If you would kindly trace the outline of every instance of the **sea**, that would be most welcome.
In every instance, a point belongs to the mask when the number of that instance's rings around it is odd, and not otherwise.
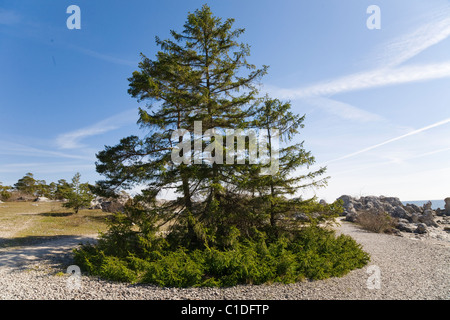
[[[436,210],[437,208],[444,209],[445,203],[445,201],[443,200],[416,200],[412,201],[403,201],[401,202],[405,205],[409,203],[410,204],[414,204],[418,206],[422,206],[428,202],[429,201],[431,201],[432,205],[432,209]]]

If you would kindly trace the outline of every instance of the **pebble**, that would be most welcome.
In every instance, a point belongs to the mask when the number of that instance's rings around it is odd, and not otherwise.
[[[293,284],[247,285],[243,285],[227,288],[163,288],[152,285],[129,284],[113,282],[82,274],[79,279],[80,288],[70,286],[69,275],[61,268],[61,264],[52,260],[35,261],[19,268],[10,266],[0,266],[0,299],[25,300],[98,300],[102,299],[115,300],[177,300],[181,299],[222,300],[261,300],[268,299],[272,300],[331,299],[433,299],[450,299],[450,242],[437,243],[425,240],[417,241],[408,238],[367,232],[348,222],[342,221],[339,231],[353,237],[371,256],[371,260],[365,268],[354,270],[340,278],[334,278],[318,281],[305,281]],[[369,266],[376,266],[380,272],[379,276],[380,284],[379,289],[368,286],[369,278],[374,275]]]

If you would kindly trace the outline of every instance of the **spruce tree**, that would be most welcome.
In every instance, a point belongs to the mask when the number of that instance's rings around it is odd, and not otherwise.
[[[93,198],[90,188],[88,183],[81,183],[81,177],[80,173],[76,173],[72,179],[71,188],[65,190],[64,197],[68,200],[62,205],[65,207],[74,209],[75,213],[78,213],[80,209],[84,207],[88,207]]]
[[[208,6],[204,5],[201,9],[189,14],[182,33],[171,30],[171,39],[163,40],[156,38],[156,42],[160,49],[153,60],[141,53],[142,59],[138,68],[129,79],[129,94],[140,102],[146,102],[146,106],[139,109],[139,125],[149,133],[143,138],[132,136],[122,139],[118,145],[106,148],[98,154],[97,171],[107,178],[98,182],[97,192],[106,196],[112,196],[121,188],[130,188],[137,185],[146,185],[139,200],[155,205],[146,214],[153,219],[156,215],[163,225],[172,220],[172,230],[168,237],[172,242],[191,247],[210,245],[226,246],[230,238],[237,236],[251,236],[252,230],[261,229],[267,226],[264,201],[273,201],[269,224],[275,225],[275,206],[283,193],[292,193],[295,183],[305,177],[293,178],[282,182],[296,167],[312,163],[313,158],[298,145],[281,150],[282,173],[268,179],[259,178],[259,173],[264,169],[262,164],[252,163],[247,159],[245,163],[225,163],[224,156],[227,151],[225,132],[229,130],[256,128],[264,129],[280,126],[284,135],[293,136],[303,119],[287,113],[283,106],[274,104],[273,110],[260,109],[259,80],[268,71],[266,66],[258,68],[246,61],[250,54],[249,45],[237,42],[244,29],[233,29],[233,19],[223,20],[214,16]],[[176,164],[172,160],[172,149],[185,140],[183,136],[173,136],[173,132],[182,129],[192,133],[196,124],[201,123],[202,132],[213,132],[206,140],[189,134],[190,155],[181,150],[179,155],[191,160]],[[156,204],[156,197],[165,190],[173,190],[178,197],[174,200]],[[195,150],[195,145],[200,145],[202,150],[209,150],[214,161],[198,160],[200,155]],[[324,172],[320,170],[309,177],[314,178]],[[271,192],[267,194],[267,189],[268,185]],[[283,120],[287,115],[291,118]]]

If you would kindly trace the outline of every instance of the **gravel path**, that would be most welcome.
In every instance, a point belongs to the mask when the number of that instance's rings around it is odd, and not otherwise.
[[[146,285],[133,285],[111,282],[83,275],[79,278],[66,274],[66,270],[61,268],[61,263],[67,266],[71,263],[70,256],[71,248],[83,241],[92,241],[93,237],[65,237],[35,246],[0,250],[0,299],[153,299],[263,299],[267,300],[332,299],[450,299],[450,243],[441,241],[416,240],[403,237],[366,232],[347,222],[341,221],[340,232],[353,236],[371,256],[371,262],[364,268],[352,271],[344,277],[285,285],[278,284],[274,285],[242,286],[221,289],[215,288],[200,288],[188,289],[162,288]],[[376,275],[373,268],[380,271],[379,289],[373,286],[378,283],[370,280],[368,288],[368,279],[373,280]]]

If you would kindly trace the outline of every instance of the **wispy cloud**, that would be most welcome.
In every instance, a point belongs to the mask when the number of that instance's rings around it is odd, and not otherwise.
[[[0,25],[14,25],[20,22],[21,20],[21,16],[17,13],[14,11],[8,10],[1,8],[0,9]]]
[[[136,121],[136,110],[132,109],[134,110],[129,110],[108,118],[98,122],[90,126],[66,133],[59,135],[56,139],[56,143],[60,149],[76,149],[85,147],[85,145],[81,143],[82,140],[89,137],[98,135],[103,134],[110,131],[115,130],[127,124],[132,123]]]
[[[425,20],[430,21],[423,24],[411,32],[396,38],[393,40],[383,45],[383,50],[379,56],[382,64],[386,67],[394,67],[399,65],[416,56],[425,50],[437,44],[446,39],[450,36],[450,5],[446,5],[431,13],[425,16]]]
[[[446,6],[441,8],[438,14],[434,13],[426,17],[428,21],[411,32],[396,38],[384,45],[378,54],[377,59],[382,61],[381,66],[375,69],[360,72],[302,87],[294,89],[289,89],[273,87],[268,87],[270,91],[286,99],[292,99],[319,96],[328,96],[353,91],[416,82],[450,77],[450,61],[444,62],[398,67],[403,63],[409,60],[429,48],[441,42],[450,36],[450,6]]]
[[[46,162],[42,163],[36,162],[32,162],[28,163],[22,163],[6,164],[2,164],[0,168],[0,173],[12,173],[35,172],[39,172],[40,174],[49,173],[59,173],[74,172],[75,167],[77,171],[84,170],[92,170],[94,166],[95,166],[93,162],[88,164],[87,163],[69,162]]]
[[[369,122],[374,122],[383,120],[383,118],[377,114],[366,111],[362,109],[346,103],[323,97],[311,97],[309,98],[305,98],[304,101],[327,112],[328,113],[341,118],[348,120],[360,122],[364,123]]]
[[[135,67],[138,65],[139,61],[137,60],[135,61],[118,58],[113,56],[102,53],[89,49],[73,45],[68,45],[68,47],[81,53],[88,56],[108,62],[120,65],[131,66]]]
[[[305,98],[317,96],[328,96],[340,93],[372,88],[408,83],[417,82],[450,77],[450,61],[447,62],[431,64],[400,67],[394,69],[386,68],[353,74],[329,81],[297,89],[283,89],[271,88],[272,92],[276,92],[277,95],[287,99]]]
[[[346,159],[362,154],[393,142],[401,140],[407,137],[413,136],[431,129],[450,123],[450,118],[446,119],[427,126],[410,132],[388,140],[362,149],[352,153],[327,161],[321,165],[326,165],[330,163]]]
[[[16,143],[5,141],[0,141],[0,154],[7,155],[12,155],[37,158],[35,157],[45,157],[74,159],[87,160],[92,160],[92,157],[90,157],[78,154],[72,154],[50,150],[41,149],[36,147],[30,146],[24,144]]]

